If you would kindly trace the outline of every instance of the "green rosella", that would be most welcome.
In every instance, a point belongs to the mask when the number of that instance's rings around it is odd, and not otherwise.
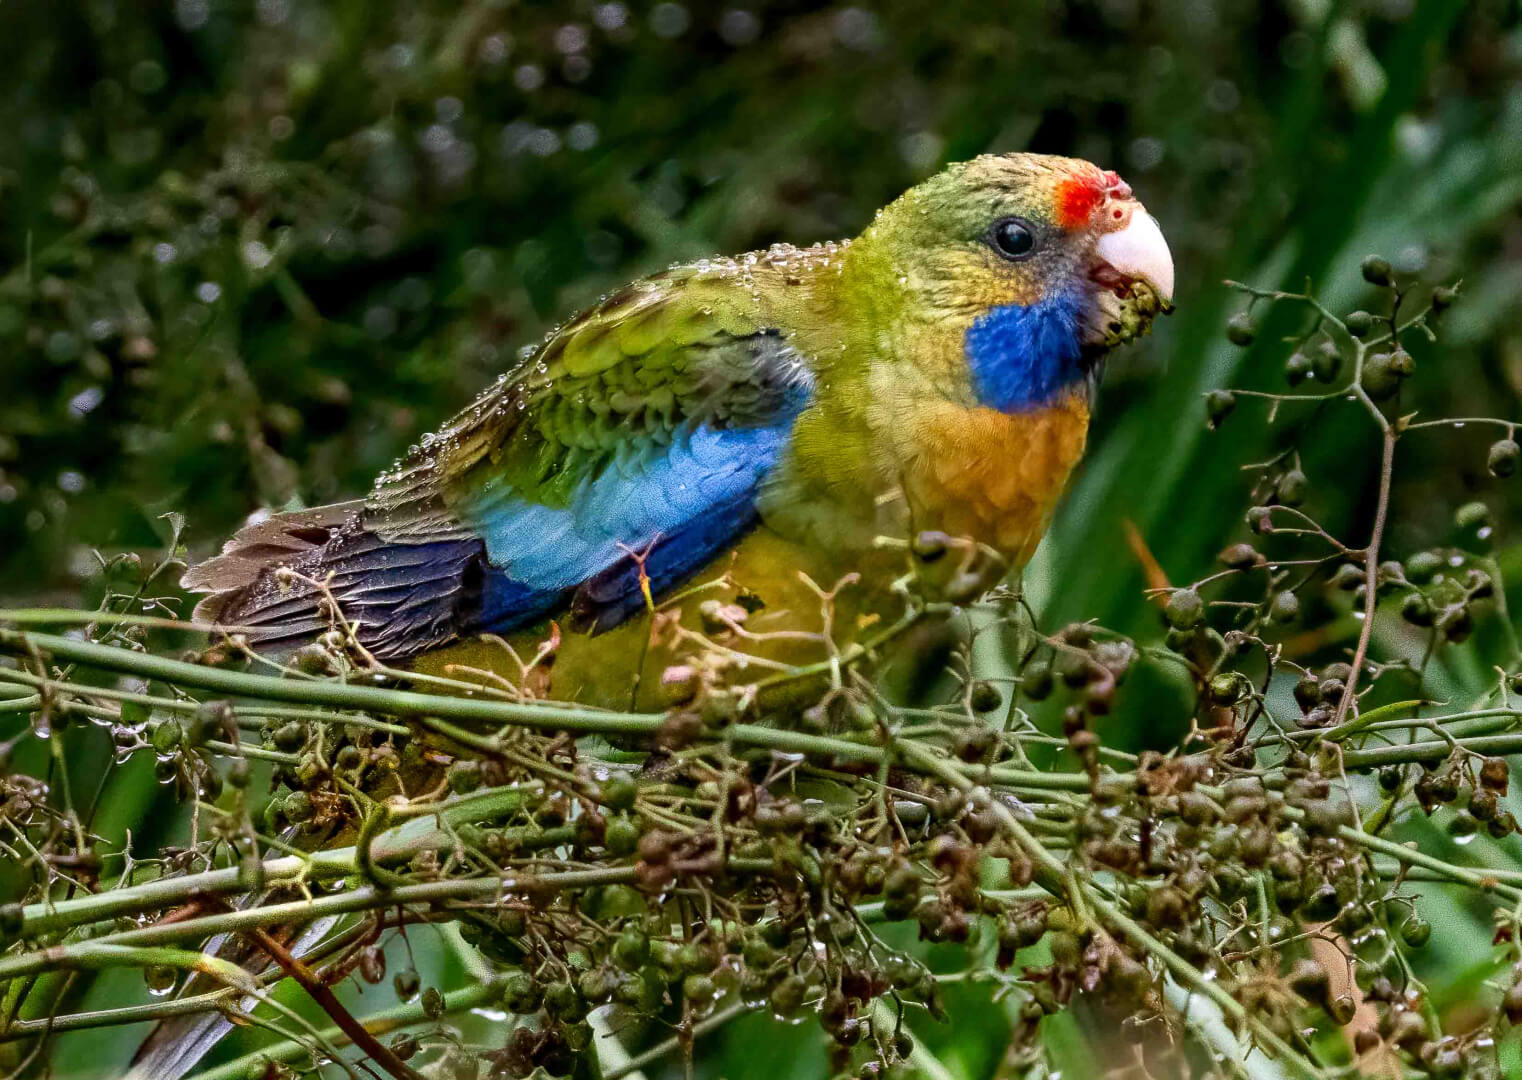
[[[694,621],[699,598],[744,599],[753,609],[729,677],[751,680],[754,666],[818,659],[823,591],[855,570],[862,577],[833,598],[832,627],[853,627],[901,603],[888,587],[911,564],[931,589],[991,581],[1030,558],[1085,442],[1092,396],[1104,354],[1147,329],[1172,298],[1173,262],[1159,228],[1115,174],[1073,159],[1014,153],[956,164],[895,200],[856,240],[801,249],[789,247],[676,267],[626,287],[552,333],[531,357],[379,479],[366,499],[278,515],[247,526],[185,583],[208,594],[197,615],[242,630],[256,647],[284,652],[330,630],[338,610],[371,654],[428,668],[504,668],[501,644],[471,639],[496,632],[532,655],[552,619],[565,625],[548,689],[553,697],[626,707],[635,685],[653,696],[676,634],[652,634],[651,608],[665,600],[661,626]],[[217,1013],[163,1021],[135,1058],[130,1080],[175,1080],[193,1067],[231,1025]],[[963,553],[923,566],[927,534]]]
[[[424,439],[361,500],[276,515],[243,528],[216,557],[190,571],[187,586],[208,593],[199,616],[245,629],[255,646],[288,649],[332,625],[331,597],[368,651],[381,658],[500,667],[501,645],[469,642],[484,631],[540,640],[550,618],[565,624],[550,695],[626,707],[637,677],[671,661],[650,643],[649,605],[697,583],[721,579],[703,598],[739,594],[765,604],[749,621],[746,652],[789,662],[819,647],[795,631],[820,629],[821,602],[799,574],[826,588],[851,571],[863,571],[861,584],[841,592],[836,621],[883,614],[914,538],[937,533],[988,554],[998,574],[1030,558],[1085,442],[1092,397],[1104,354],[1145,330],[1171,300],[1174,267],[1160,229],[1117,175],[1076,159],[1013,153],[954,165],[893,201],[856,240],[711,259],[674,267],[623,288],[553,332],[533,355],[437,433]]]

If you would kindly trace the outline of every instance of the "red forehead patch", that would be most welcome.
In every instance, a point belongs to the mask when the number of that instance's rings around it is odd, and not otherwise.
[[[1083,176],[1065,180],[1058,184],[1056,191],[1056,216],[1058,222],[1063,228],[1074,229],[1088,225],[1093,213],[1106,198],[1107,186],[1101,178],[1093,176]]]

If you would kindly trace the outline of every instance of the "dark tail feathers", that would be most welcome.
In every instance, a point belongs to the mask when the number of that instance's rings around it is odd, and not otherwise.
[[[399,659],[434,648],[483,628],[484,611],[506,605],[523,615],[536,614],[532,589],[505,596],[500,576],[488,566],[483,541],[466,534],[388,542],[365,526],[362,503],[357,501],[276,515],[242,529],[227,542],[221,554],[188,570],[181,582],[188,590],[210,594],[195,607],[196,619],[238,629],[261,651],[285,651],[317,637],[343,619],[356,626],[359,642],[381,659]]]

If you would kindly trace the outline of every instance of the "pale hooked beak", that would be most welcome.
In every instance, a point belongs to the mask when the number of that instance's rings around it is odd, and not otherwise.
[[[1171,304],[1174,286],[1174,267],[1169,248],[1157,223],[1141,206],[1135,205],[1124,228],[1102,234],[1096,243],[1095,254],[1122,278],[1145,281],[1158,295],[1166,311]]]

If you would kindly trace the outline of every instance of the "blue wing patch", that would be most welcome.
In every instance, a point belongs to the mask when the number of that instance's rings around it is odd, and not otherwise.
[[[568,591],[575,591],[574,613],[596,630],[607,629],[632,613],[641,603],[636,555],[643,558],[652,589],[658,593],[682,580],[756,523],[755,501],[761,485],[786,448],[796,410],[791,410],[784,421],[763,427],[717,428],[701,425],[684,428],[661,453],[623,452],[578,488],[563,508],[531,502],[507,486],[489,487],[460,509],[483,539],[494,577],[483,592],[482,628],[504,630],[529,623]]]

